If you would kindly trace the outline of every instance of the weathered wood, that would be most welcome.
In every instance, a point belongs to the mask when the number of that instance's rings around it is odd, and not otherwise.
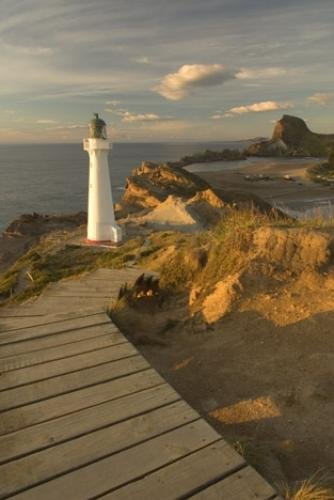
[[[138,355],[117,361],[113,361],[108,363],[52,378],[42,381],[29,384],[12,389],[6,390],[0,393],[0,411],[6,410],[55,396],[100,383],[143,370],[149,367],[148,362]]]
[[[80,311],[84,310],[89,307],[104,306],[105,309],[111,304],[111,298],[106,298],[102,299],[97,297],[79,298],[81,297],[43,297],[43,307],[45,314],[58,312],[62,312],[70,309],[74,311]]]
[[[130,276],[138,276],[143,273],[148,271],[138,267],[132,266],[134,267],[128,267],[120,269],[116,269],[100,268],[92,272],[86,274],[82,274],[77,281],[87,278],[92,279],[101,278],[106,279],[111,282],[115,279]]]
[[[117,336],[120,341],[124,337],[112,322],[103,324],[56,334],[49,336],[7,344],[0,346],[0,358],[2,358],[40,350],[57,346],[64,346],[71,343],[98,337],[102,335],[110,334],[116,342]]]
[[[197,500],[220,500],[224,498],[231,500],[270,500],[276,492],[252,467],[248,466],[233,474],[225,478],[202,491],[192,497]]]
[[[147,440],[185,424],[199,419],[199,415],[182,400],[172,404],[100,430],[30,455],[4,465],[0,467],[0,497],[12,494],[23,489],[47,480],[110,455]],[[14,473],[19,470],[19,475]]]
[[[2,332],[0,336],[0,344],[5,344],[40,337],[52,335],[55,333],[63,332],[81,328],[93,326],[110,322],[109,318],[107,317],[105,313],[101,313],[93,316],[87,316],[68,320],[64,320],[54,323],[40,325],[33,328],[26,328],[22,330],[17,330],[13,332]]]
[[[24,318],[33,318],[34,316],[38,316],[42,314],[36,314],[30,310],[30,308],[25,309],[22,305],[19,306],[8,306],[0,309],[0,317],[1,319],[10,318],[15,318],[19,317]]]
[[[36,487],[28,490],[16,497],[20,498],[37,500],[41,499],[56,500],[60,498],[83,499],[91,498],[100,495],[151,472],[218,440],[219,436],[203,419],[196,421],[145,442],[81,468]]]
[[[12,410],[9,410],[2,413],[0,421],[0,435],[43,422],[86,408],[129,394],[164,383],[163,379],[153,370],[147,370],[126,377],[107,382],[49,399]]]
[[[90,352],[114,345],[117,340],[121,342],[118,334],[116,334],[116,341],[111,334],[105,334],[92,339],[88,339],[68,344],[65,346],[57,346],[41,350],[33,351],[29,353],[0,359],[0,371],[4,372],[40,364],[59,359],[67,359],[65,358],[88,352]]]
[[[244,459],[231,448],[223,439],[207,447],[189,455],[178,461],[114,491],[102,497],[103,499],[118,500],[145,500],[149,497],[153,499],[166,500],[174,500],[190,496],[193,492],[219,479],[224,475],[230,474],[237,469],[245,465]],[[226,500],[230,499],[227,495]]]
[[[113,281],[112,284],[99,280],[100,281],[95,281],[95,285],[90,281],[78,283],[69,283],[65,284],[65,283],[55,286],[48,290],[48,293],[53,292],[66,292],[70,291],[71,292],[75,291],[79,292],[87,292],[102,293],[100,292],[113,293],[117,289],[123,284],[124,284],[124,280]]]
[[[121,421],[180,400],[180,396],[167,384],[162,384],[121,398],[96,405],[56,419],[41,423],[0,437],[0,462],[5,462],[41,449],[48,448],[56,444]]]
[[[0,478],[0,497],[13,495],[17,498],[58,500],[62,498],[85,499],[95,497],[142,500],[149,498],[169,499],[196,497],[246,500],[280,500],[273,489],[193,410],[180,397],[149,365],[102,311],[117,296],[119,288],[125,282],[132,283],[144,270],[131,268],[118,270],[101,269],[72,281],[68,280],[49,285],[42,295],[17,308],[16,314],[22,318],[0,318],[0,369],[9,369],[0,376]],[[5,314],[12,316],[15,308]]]
[[[96,300],[99,299],[105,299],[109,301],[117,294],[117,292],[115,288],[110,294],[106,292],[97,293],[93,291],[87,292],[81,291],[55,291],[49,294],[48,297],[57,298],[73,298],[78,299],[87,298]]]
[[[36,365],[3,373],[0,379],[0,388],[5,389],[26,384],[33,382],[47,379],[64,374],[103,364],[107,362],[125,358],[137,354],[137,350],[129,342],[121,342],[123,343],[113,345],[100,349],[62,359]]]
[[[32,328],[37,326],[46,324],[55,323],[66,320],[73,319],[90,316],[95,316],[104,312],[103,307],[99,308],[95,308],[90,312],[72,312],[49,314],[48,315],[42,314],[26,317],[19,317],[18,313],[13,317],[8,317],[4,318],[0,317],[0,335],[5,331],[21,330],[25,328]],[[7,325],[7,329],[2,328]],[[31,306],[29,309],[31,310]]]

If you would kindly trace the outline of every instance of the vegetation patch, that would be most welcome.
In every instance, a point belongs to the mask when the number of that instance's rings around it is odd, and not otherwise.
[[[320,183],[328,186],[329,185],[334,184],[334,148],[329,156],[327,162],[317,165],[310,167],[307,171],[308,176],[312,181]]]
[[[286,488],[284,496],[286,500],[334,500],[334,489],[327,483],[329,481],[316,474],[308,479],[304,481],[296,483],[292,488]]]
[[[198,163],[218,161],[236,161],[245,160],[247,156],[238,150],[235,150],[226,148],[221,151],[213,151],[208,149],[202,152],[199,152],[192,155],[185,156],[181,158],[180,162],[178,162],[178,166],[186,166],[194,163]]]
[[[29,252],[15,262],[6,273],[0,276],[0,297],[2,306],[10,301],[20,302],[38,294],[50,283],[72,276],[76,276],[100,267],[109,268],[120,268],[136,258],[136,253],[142,242],[142,238],[133,238],[121,246],[111,251],[93,247],[67,244],[57,250],[52,250],[52,245],[47,239],[34,246]]]

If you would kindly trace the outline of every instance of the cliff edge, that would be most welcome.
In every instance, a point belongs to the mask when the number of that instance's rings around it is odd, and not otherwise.
[[[253,207],[264,214],[272,212],[272,206],[257,196],[251,193],[233,190],[214,189],[207,182],[196,175],[182,168],[164,164],[156,164],[149,162],[142,162],[141,166],[133,170],[131,176],[127,178],[125,191],[122,198],[116,206],[116,213],[118,218],[124,218],[136,214],[144,215],[162,205],[171,195],[175,203],[177,197],[192,210],[200,205],[205,205],[206,219],[216,222],[217,209],[228,208],[246,208]],[[210,210],[212,217],[207,217]]]

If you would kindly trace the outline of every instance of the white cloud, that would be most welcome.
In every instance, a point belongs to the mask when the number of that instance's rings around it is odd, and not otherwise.
[[[289,102],[267,101],[260,102],[254,103],[248,105],[244,105],[236,107],[231,108],[228,112],[228,114],[243,114],[251,112],[261,112],[278,110],[283,109],[287,109],[293,107],[293,103]]]
[[[256,79],[254,80],[276,78],[284,75],[288,72],[285,68],[279,67],[270,67],[266,68],[257,69],[251,68],[243,68],[236,74],[236,78],[241,80]]]
[[[49,127],[48,130],[70,130],[85,129],[89,128],[87,124],[83,124],[67,123],[69,124],[64,124],[58,125],[54,127]],[[56,121],[55,123],[57,123]]]
[[[163,77],[158,85],[152,89],[167,99],[178,101],[192,94],[193,90],[199,87],[215,86],[222,84],[226,81],[234,78],[234,71],[229,70],[220,64],[207,65],[195,64],[181,66],[177,72],[168,74]]]
[[[258,112],[273,111],[282,109],[286,109],[294,107],[292,102],[265,101],[260,102],[234,107],[230,109],[226,112],[218,111],[209,117],[213,120],[218,120],[226,118],[231,118],[235,116],[240,115],[247,113],[253,112],[257,113]]]
[[[135,58],[134,61],[140,64],[150,64],[151,61],[150,60],[147,56],[140,56],[142,57]]]
[[[106,108],[105,111],[121,117],[123,123],[148,122],[156,122],[169,121],[173,118],[168,116],[162,117],[155,113],[135,113],[123,108],[119,108],[120,101],[106,101],[114,107],[110,108]]]
[[[222,113],[224,112],[219,112],[210,116],[210,119],[213,120],[220,120],[226,118],[230,118],[236,116],[232,113],[230,112]]]
[[[35,122],[38,124],[56,124],[57,122],[57,121],[50,119],[40,119]]]
[[[324,106],[334,101],[334,92],[330,92],[332,93],[316,93],[311,96],[307,98],[307,100],[313,103],[319,104]]]
[[[132,113],[128,111],[123,114],[122,119],[123,122],[131,122],[129,123],[138,122],[153,122],[164,121],[168,121],[172,119],[171,117],[162,117],[156,114],[152,113],[144,113],[142,114]]]
[[[107,103],[106,104],[111,106],[116,107],[120,105],[121,103],[121,101],[117,100],[109,100],[105,102]]]
[[[118,116],[123,116],[128,110],[122,108],[118,108],[114,107],[115,108],[105,108],[104,111]]]

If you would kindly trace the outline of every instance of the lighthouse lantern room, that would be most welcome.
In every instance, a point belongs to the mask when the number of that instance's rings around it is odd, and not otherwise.
[[[122,240],[122,232],[120,227],[116,224],[115,219],[110,180],[108,161],[108,155],[112,146],[107,137],[106,124],[95,112],[95,118],[89,123],[89,137],[83,140],[84,149],[89,155],[89,179],[88,202],[87,237],[88,242],[98,244],[107,244],[111,242],[117,243]]]

